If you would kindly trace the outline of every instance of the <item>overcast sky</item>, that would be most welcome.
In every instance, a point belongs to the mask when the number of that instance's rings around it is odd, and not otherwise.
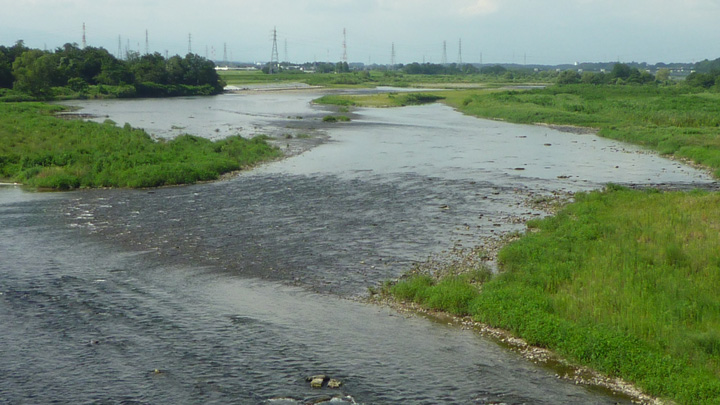
[[[343,29],[347,32],[347,55],[350,62],[389,64],[394,43],[396,63],[423,62],[441,63],[444,43],[448,62],[458,62],[460,42],[463,62],[549,64],[584,62],[691,62],[720,57],[720,0],[251,0],[0,0],[0,45],[10,46],[21,38],[30,47],[51,50],[68,42],[82,44],[82,27],[85,22],[87,45],[107,48],[113,55],[127,47],[144,53],[146,29],[150,52],[187,54],[189,33],[193,52],[216,60],[223,59],[225,46],[230,59],[254,62],[268,61],[272,53],[272,31],[277,26],[277,45],[280,59],[294,62],[343,60]]]

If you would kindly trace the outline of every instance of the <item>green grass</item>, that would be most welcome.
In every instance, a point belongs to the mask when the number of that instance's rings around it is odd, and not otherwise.
[[[425,276],[416,276],[389,288],[396,297],[462,315],[472,315],[475,319],[510,331],[532,344],[550,348],[575,361],[613,376],[618,376],[633,382],[650,394],[689,404],[720,403],[720,210],[720,194],[703,192],[678,193],[642,192],[610,187],[607,191],[576,194],[576,201],[553,217],[529,222],[533,231],[501,250],[499,258],[503,271],[479,289],[454,278],[437,282]]]
[[[517,123],[542,123],[580,126],[597,128],[601,136],[641,145],[662,153],[688,159],[711,168],[720,178],[720,93],[703,92],[683,86],[607,86],[571,85],[528,91],[500,91],[486,92],[470,91],[444,92],[447,103],[470,115],[505,120]]]
[[[169,141],[155,141],[144,131],[132,128],[127,124],[121,129],[112,123],[100,124],[75,120],[62,120],[51,115],[63,107],[33,103],[0,103],[0,177],[36,187],[62,190],[89,187],[153,187],[165,185],[183,184],[216,179],[223,173],[237,170],[260,161],[278,156],[280,152],[268,145],[263,138],[247,139],[236,136],[215,142],[187,134]]]

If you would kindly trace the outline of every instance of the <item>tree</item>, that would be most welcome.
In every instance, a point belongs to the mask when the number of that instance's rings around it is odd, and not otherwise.
[[[710,73],[702,73],[694,72],[686,77],[685,83],[693,87],[700,87],[708,89],[712,87],[715,83],[716,79],[714,75]]]
[[[10,60],[5,51],[4,47],[0,47],[0,88],[11,88],[13,83],[12,68],[12,64]]]
[[[585,84],[589,84],[598,85],[606,83],[606,78],[604,73],[587,72],[583,72],[581,76],[581,82]]]
[[[580,83],[581,77],[579,73],[573,70],[565,70],[559,74],[557,78],[556,83],[561,85],[574,84]]]
[[[620,63],[616,63],[611,71],[610,76],[614,79],[620,79],[627,80],[631,74],[633,69],[629,65]]]
[[[151,82],[161,84],[169,84],[169,74],[166,66],[166,62],[164,57],[161,54],[157,53],[144,55],[130,65],[130,69],[134,75],[136,81],[140,83],[145,82]]]
[[[19,40],[11,47],[0,46],[0,88],[9,88],[13,87],[14,78],[13,77],[13,65],[16,59],[26,51],[29,50],[24,44],[23,40]]]
[[[504,73],[507,69],[499,65],[495,65],[493,66],[483,66],[479,71],[483,74],[490,74],[499,75]]]
[[[220,86],[222,88],[219,77],[215,69],[215,65],[213,62],[198,55],[190,53],[186,55],[184,60],[185,72],[182,84],[198,86],[209,84],[214,87]]]
[[[655,76],[656,80],[663,82],[668,81],[670,77],[670,70],[666,68],[662,68],[657,71]]]
[[[37,97],[46,97],[50,95],[51,88],[54,83],[54,79],[57,75],[57,56],[40,50],[30,50],[25,52],[17,58],[13,64],[13,72],[15,79],[14,88],[19,91],[25,92]]]

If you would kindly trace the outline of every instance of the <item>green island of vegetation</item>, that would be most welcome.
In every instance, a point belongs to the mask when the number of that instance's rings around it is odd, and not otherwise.
[[[234,136],[214,142],[197,136],[184,135],[168,141],[152,139],[146,132],[129,126],[119,127],[113,122],[99,123],[60,119],[51,115],[64,107],[38,103],[0,103],[0,177],[35,187],[63,190],[94,187],[130,187],[134,188],[184,184],[217,179],[221,174],[240,169],[264,160],[280,156],[280,151],[269,145],[262,136],[250,139]]]

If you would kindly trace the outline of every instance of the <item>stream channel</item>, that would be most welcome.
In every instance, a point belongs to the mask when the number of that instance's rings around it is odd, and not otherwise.
[[[524,229],[523,220],[545,215],[527,202],[560,193],[597,189],[609,182],[633,185],[668,185],[685,189],[714,183],[705,173],[630,146],[589,135],[572,134],[538,126],[523,126],[467,117],[442,104],[397,109],[354,109],[351,123],[322,124],[331,108],[311,105],[317,90],[279,92],[253,91],[212,97],[144,100],[76,101],[82,112],[145,129],[156,137],[172,137],[185,132],[215,139],[233,134],[274,136],[281,148],[301,153],[213,183],[145,190],[88,190],[60,193],[36,193],[17,186],[0,186],[0,403],[201,404],[303,403],[324,400],[368,404],[575,404],[629,403],[628,398],[573,383],[474,332],[361,301],[369,287],[401,275],[414,264],[459,247],[475,246],[484,238]],[[312,389],[305,377],[323,373],[344,382],[340,389]]]

